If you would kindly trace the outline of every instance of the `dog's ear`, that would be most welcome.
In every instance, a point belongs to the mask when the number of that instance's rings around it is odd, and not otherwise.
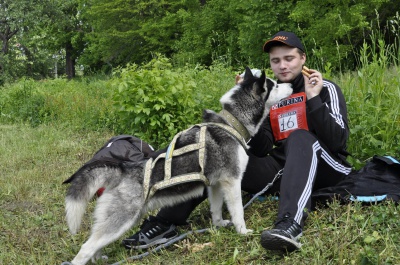
[[[253,85],[251,94],[256,98],[259,99],[266,90],[265,91],[265,86],[266,78],[265,71],[262,71],[262,73],[260,77]]]
[[[246,67],[245,70],[244,78],[243,80],[245,81],[249,79],[254,77],[252,72],[250,68],[248,67]]]
[[[265,91],[266,75],[264,69],[261,74],[260,78],[258,82],[259,82],[259,86],[264,90],[263,92]]]
[[[267,98],[268,98],[270,93],[272,90],[276,85],[275,81],[274,81],[271,79],[270,78],[266,78],[266,80],[265,85],[266,83]]]

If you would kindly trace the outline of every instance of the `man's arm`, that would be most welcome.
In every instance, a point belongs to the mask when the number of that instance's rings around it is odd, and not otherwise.
[[[310,119],[309,120],[312,129],[314,129],[317,136],[334,154],[338,153],[346,148],[346,144],[349,134],[349,130],[347,116],[347,109],[344,97],[339,87],[335,84],[329,81],[324,80],[323,84],[324,88],[319,95],[307,100],[307,106],[309,110]]]

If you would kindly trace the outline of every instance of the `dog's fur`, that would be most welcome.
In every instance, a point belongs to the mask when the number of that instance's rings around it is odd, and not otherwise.
[[[99,257],[102,248],[121,237],[128,229],[137,224],[148,211],[176,204],[203,194],[205,184],[199,181],[183,183],[157,191],[154,196],[146,200],[143,189],[144,167],[146,161],[134,162],[122,162],[118,164],[105,163],[101,165],[82,167],[67,182],[71,183],[66,195],[66,218],[71,234],[77,233],[88,202],[100,187],[105,187],[105,191],[98,199],[94,214],[95,220],[90,237],[82,246],[77,256],[73,259],[72,264],[86,264],[90,259],[94,260]],[[244,148],[236,138],[220,127],[210,124],[206,130],[206,136],[204,173],[210,184],[208,192],[213,224],[217,226],[225,226],[231,222],[222,218],[222,205],[225,200],[235,228],[238,233],[245,234],[251,232],[245,225],[241,194],[241,180],[248,161],[248,157]],[[250,69],[246,68],[244,80],[241,84],[235,86],[220,99],[223,108],[235,116],[249,132],[250,136],[254,136],[269,112],[269,108],[276,102],[292,93],[291,84],[278,84],[273,80],[266,77],[263,71],[260,78],[254,77]],[[172,176],[200,171],[198,153],[194,151],[173,158],[172,167]],[[177,140],[175,149],[199,142],[199,127],[194,127],[181,135]],[[156,164],[150,180],[150,187],[164,178],[164,159],[160,159]],[[205,122],[229,124],[227,120],[218,114],[210,110],[205,110],[203,117]]]

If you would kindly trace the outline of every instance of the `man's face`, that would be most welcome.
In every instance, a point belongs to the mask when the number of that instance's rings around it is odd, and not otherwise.
[[[276,46],[271,48],[269,53],[270,61],[271,68],[276,78],[283,82],[289,83],[295,79],[299,75],[306,60],[305,54],[300,55],[297,49],[292,47],[286,46]]]

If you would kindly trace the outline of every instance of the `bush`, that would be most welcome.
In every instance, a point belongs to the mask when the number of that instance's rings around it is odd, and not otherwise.
[[[115,72],[112,82],[115,92],[113,97],[118,118],[116,129],[118,133],[132,134],[150,143],[156,147],[165,147],[176,133],[202,121],[202,109],[212,109],[216,111],[220,110],[219,98],[234,85],[234,74],[230,69],[219,64],[206,68],[200,66],[177,68],[172,66],[169,60],[163,57],[154,58],[149,64],[140,67],[136,65],[130,65]]]
[[[28,122],[31,126],[36,126],[44,121],[49,114],[45,108],[45,96],[36,90],[36,85],[35,81],[28,79],[24,79],[19,82],[12,87],[7,93],[2,93],[2,97],[0,99],[1,112],[2,120],[7,120],[10,122],[20,122],[18,121]]]
[[[147,141],[156,146],[161,146],[167,144],[173,135],[186,128],[187,125],[199,120],[199,105],[195,103],[194,94],[196,87],[196,82],[189,77],[185,72],[180,69],[172,70],[172,66],[167,58],[157,58],[142,67],[134,65],[130,65],[123,69],[116,71],[113,85],[118,88],[114,96],[115,103],[117,108],[118,122],[118,130],[122,132],[132,134]]]

